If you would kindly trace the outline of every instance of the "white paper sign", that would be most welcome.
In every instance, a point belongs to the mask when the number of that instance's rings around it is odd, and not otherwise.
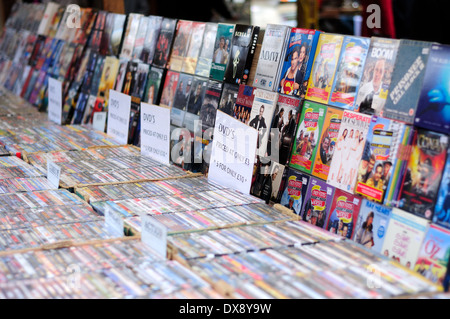
[[[141,113],[140,117],[141,123],[141,154],[152,158],[164,164],[170,165],[170,108],[145,103],[141,103]]]
[[[62,85],[61,81],[49,77],[48,80],[48,120],[60,125],[62,124]]]
[[[105,210],[105,227],[113,236],[122,237],[124,236],[124,222],[122,216],[120,215],[116,212],[107,207]]]
[[[56,189],[59,188],[60,177],[61,171],[61,167],[60,167],[53,162],[49,161],[47,161],[47,178],[48,180]]]
[[[95,112],[93,116],[93,129],[99,131],[104,132],[106,121],[106,117],[107,113],[105,112]]]
[[[120,144],[125,145],[128,143],[128,136],[130,116],[131,100],[131,96],[118,92],[114,90],[110,90],[109,98],[108,111],[108,117],[107,134],[111,136],[119,142]]]
[[[214,130],[214,138],[212,142],[212,152],[208,178],[215,182],[224,186],[232,188],[242,192],[248,194],[250,190],[256,151],[258,132],[254,129],[226,114],[218,110]]]
[[[147,245],[155,251],[161,258],[166,259],[167,251],[167,229],[164,225],[157,221],[149,215],[142,215],[142,221],[141,240]]]

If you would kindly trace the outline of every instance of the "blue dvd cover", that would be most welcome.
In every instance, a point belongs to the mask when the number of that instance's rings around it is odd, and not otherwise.
[[[409,124],[413,124],[417,106],[425,74],[426,65],[428,61],[430,50],[432,43],[428,42],[409,40],[401,40],[398,53],[399,58],[396,62],[387,100],[382,113],[384,117],[404,122]]]
[[[415,119],[415,125],[434,131],[449,134],[450,132],[450,45],[433,44],[432,46],[426,70]]]
[[[450,147],[447,151],[447,159],[445,167],[440,185],[436,202],[434,215],[433,218],[433,223],[437,224],[450,230]]]
[[[364,199],[361,206],[357,222],[356,223],[353,239],[356,242],[378,253],[383,253],[382,249],[391,213],[391,208],[374,203],[366,199]]]
[[[350,36],[345,36],[342,47],[340,57],[338,63],[338,67],[332,88],[329,105],[351,110],[355,111],[355,100],[360,85],[366,58],[370,44],[370,38],[365,38]]]

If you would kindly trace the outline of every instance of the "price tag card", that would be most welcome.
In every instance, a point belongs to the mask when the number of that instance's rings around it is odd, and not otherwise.
[[[53,78],[49,77],[48,80],[48,120],[60,125],[62,124],[62,82]]]
[[[121,144],[124,145],[128,144],[128,137],[130,117],[131,100],[131,96],[118,92],[114,90],[110,90],[108,109],[108,117],[107,134],[111,136],[115,139]]]
[[[145,103],[141,103],[141,114],[140,118],[141,122],[141,151],[142,155],[148,156],[164,164],[170,165],[170,115],[171,111],[170,108]]]
[[[56,189],[59,188],[60,179],[61,171],[61,167],[60,167],[53,162],[49,161],[47,161],[47,178],[48,180]]]
[[[142,241],[155,251],[161,258],[166,259],[167,251],[167,229],[164,225],[157,221],[149,215],[142,215],[142,224],[141,237]]]
[[[108,232],[114,236],[121,237],[125,236],[124,235],[124,222],[122,216],[116,212],[107,207],[105,210],[105,227],[108,231]]]
[[[95,112],[93,116],[93,129],[99,131],[104,132],[105,128],[107,112]]]
[[[224,186],[232,188],[247,194],[250,192],[251,183],[256,152],[258,131],[248,126],[236,119],[220,111],[217,111],[214,133],[214,139],[212,142],[212,152],[209,171],[208,178],[215,182]]]

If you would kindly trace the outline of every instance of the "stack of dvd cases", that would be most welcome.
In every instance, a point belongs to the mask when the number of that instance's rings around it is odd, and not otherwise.
[[[420,293],[437,291],[438,287],[430,285],[428,281],[421,277],[382,258],[354,246],[344,243],[324,242],[318,244],[289,248],[275,249],[209,258],[195,259],[188,261],[192,268],[210,282],[223,282],[228,287],[232,297],[241,298],[314,298],[322,299],[327,298],[390,298]]]
[[[42,172],[47,172],[47,161],[55,162],[62,169],[60,184],[64,187],[70,188],[83,185],[126,182],[168,178],[185,176],[189,173],[175,166],[166,166],[147,157],[141,156],[139,151],[134,147],[122,146],[124,147],[101,148],[97,148],[81,151],[62,151],[43,153],[39,153],[27,155],[28,161]]]
[[[0,267],[2,271],[0,277],[0,298],[107,298],[168,298],[177,293],[200,296],[207,298],[223,298],[208,283],[193,272],[176,261],[164,261],[154,257],[154,252],[138,240],[129,240],[78,246],[50,251],[46,250],[31,251],[24,253],[16,253],[6,256],[0,257]],[[12,264],[18,265],[15,267],[8,267]],[[10,282],[11,277],[16,280]]]

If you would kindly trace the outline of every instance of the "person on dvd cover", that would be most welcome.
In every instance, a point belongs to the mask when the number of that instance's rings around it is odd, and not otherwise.
[[[296,118],[293,110],[289,110],[288,117],[288,122],[284,124],[281,130],[280,139],[280,149],[279,147],[280,153],[280,163],[285,163],[288,161],[290,148],[292,143],[292,138],[294,137],[297,124],[296,122]]]
[[[175,87],[174,82],[178,81],[178,76],[180,76],[176,73],[170,75],[168,86],[165,87],[163,91],[163,95],[162,95],[160,104],[163,105],[172,106],[173,101],[175,93],[174,94]]]
[[[189,82],[186,86],[186,89],[184,93],[183,91],[183,87],[184,85],[183,80],[180,80],[179,84],[178,89],[175,94],[174,105],[177,108],[184,109],[186,105],[187,101],[187,96],[188,96],[191,85],[190,80]],[[189,91],[188,89],[189,87]]]
[[[450,149],[448,149],[447,154],[447,161],[440,186],[438,196],[436,203],[434,216],[433,218],[433,222],[439,225],[450,229]]]
[[[418,215],[427,219],[431,219],[433,214],[440,181],[444,170],[448,146],[448,136],[446,135],[426,130],[419,129],[415,135],[411,154],[407,165],[407,169],[402,184],[400,195],[400,203],[399,207],[411,213]]]
[[[213,57],[213,62],[215,63],[224,64],[228,59],[228,44],[229,40],[228,39],[226,40],[224,36],[221,36],[219,42],[219,46],[215,51]]]
[[[383,59],[379,59],[375,64],[371,81],[364,84],[360,89],[358,93],[358,100],[356,103],[359,107],[359,111],[363,113],[367,112],[372,109],[372,105],[374,100],[378,99],[380,92],[382,88],[384,73],[385,73],[386,61]]]
[[[450,133],[450,51],[450,45],[436,45],[432,46],[424,77],[423,84],[416,112],[415,125],[435,131],[447,134]]]
[[[289,95],[299,91],[301,85],[303,80],[303,76],[306,71],[306,63],[305,58],[307,54],[308,49],[306,43],[303,43],[302,45],[294,47],[291,53],[290,57],[291,61],[291,65],[285,73],[281,79],[279,87],[280,94],[281,93]]]
[[[370,248],[375,245],[374,244],[373,233],[372,228],[373,230],[373,225],[374,213],[370,212],[367,217],[362,226],[357,232],[356,236],[355,241],[356,242],[368,248]]]
[[[233,111],[234,101],[233,103],[232,94],[230,91],[227,95],[226,99],[223,104],[222,108],[219,108],[220,110],[229,115],[232,115]]]
[[[203,103],[202,84],[201,80],[199,81],[194,89],[196,89],[195,90],[194,94],[191,94],[189,98],[188,105],[188,111],[193,114],[198,115],[199,112]]]
[[[265,133],[265,128],[266,130],[267,126],[265,122],[265,118],[263,117],[264,111],[264,105],[261,105],[260,110],[258,115],[257,115],[250,121],[249,126],[254,128],[259,131],[258,136],[257,148],[259,148],[260,144],[261,139],[262,140]]]

